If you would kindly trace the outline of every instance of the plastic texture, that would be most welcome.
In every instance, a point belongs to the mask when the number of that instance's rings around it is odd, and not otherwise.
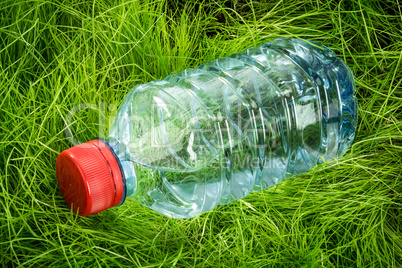
[[[276,185],[282,180],[308,171],[316,165],[343,155],[353,140],[357,123],[357,102],[353,74],[344,62],[325,46],[309,41],[282,38],[238,53],[203,64],[197,68],[187,69],[159,80],[136,86],[128,94],[118,110],[107,139],[121,163],[125,179],[125,193],[127,197],[169,217],[178,218],[190,218],[212,209],[217,205],[223,205],[246,196],[252,191],[257,191]]]
[[[112,152],[104,142],[100,140],[92,140],[85,143],[75,146],[64,151],[58,156],[56,163],[56,173],[58,180],[59,187],[66,202],[75,212],[82,216],[86,216],[92,214],[102,211],[111,207],[119,205],[123,198],[124,190],[122,175],[118,162]]]
[[[219,204],[226,204],[246,196],[252,191],[258,191],[272,186],[289,177],[306,172],[318,164],[344,154],[353,140],[357,121],[357,102],[353,74],[346,64],[328,48],[315,42],[283,38],[222,58],[170,75],[164,79],[137,86],[131,90],[121,105],[113,123],[108,139],[122,162],[126,173],[128,197],[167,216],[177,218],[189,218],[212,209]]]

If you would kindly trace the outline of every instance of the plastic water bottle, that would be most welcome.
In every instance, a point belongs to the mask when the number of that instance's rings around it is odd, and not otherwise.
[[[93,214],[114,206],[119,206],[128,198],[167,216],[175,218],[190,218],[212,209],[217,205],[223,205],[246,196],[252,191],[258,191],[272,186],[289,177],[306,172],[318,164],[344,154],[354,138],[357,121],[357,102],[353,74],[343,61],[328,48],[314,42],[283,38],[222,58],[170,75],[164,79],[138,85],[129,92],[118,111],[106,140],[95,139],[63,151],[57,158],[56,169],[59,186],[66,201],[73,210],[83,216]]]

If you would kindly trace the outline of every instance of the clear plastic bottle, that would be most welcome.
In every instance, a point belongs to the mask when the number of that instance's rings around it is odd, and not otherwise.
[[[257,191],[270,187],[291,176],[306,172],[319,163],[343,155],[353,140],[357,121],[357,102],[353,75],[350,69],[328,48],[315,42],[281,38],[256,47],[173,74],[164,79],[139,85],[133,88],[121,104],[106,140],[96,139],[64,151],[59,155],[56,165],[58,181],[63,195],[70,207],[81,215],[89,215],[121,204],[129,198],[172,218],[190,218],[212,209],[217,205],[223,205],[246,196],[252,191]]]

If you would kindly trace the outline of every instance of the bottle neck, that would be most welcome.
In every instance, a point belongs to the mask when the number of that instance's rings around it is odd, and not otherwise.
[[[133,162],[126,159],[130,159],[127,155],[127,149],[125,145],[117,139],[109,137],[104,141],[113,153],[116,159],[119,164],[120,170],[122,174],[123,181],[125,193],[121,203],[118,206],[122,205],[127,197],[129,197],[133,195],[137,187],[137,178],[136,173]]]

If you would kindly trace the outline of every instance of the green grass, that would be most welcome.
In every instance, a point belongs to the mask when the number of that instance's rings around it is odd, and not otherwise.
[[[402,186],[402,22],[401,1],[352,0],[348,1],[285,1],[262,3],[255,1],[214,1],[195,4],[191,1],[173,2],[104,0],[92,1],[60,0],[56,1],[1,0],[0,7],[0,263],[5,267],[68,267],[107,266],[184,267],[402,267],[402,261]],[[172,220],[129,200],[120,207],[87,217],[79,217],[70,212],[59,191],[54,168],[57,154],[71,145],[65,133],[67,123],[77,138],[83,142],[95,136],[104,137],[115,109],[132,87],[237,51],[270,41],[278,37],[299,37],[318,41],[328,46],[347,62],[355,74],[358,93],[360,113],[356,139],[346,156],[319,166],[303,176],[283,182],[277,187],[251,194],[246,198],[189,220]],[[85,102],[88,107],[71,116],[67,112]]]

